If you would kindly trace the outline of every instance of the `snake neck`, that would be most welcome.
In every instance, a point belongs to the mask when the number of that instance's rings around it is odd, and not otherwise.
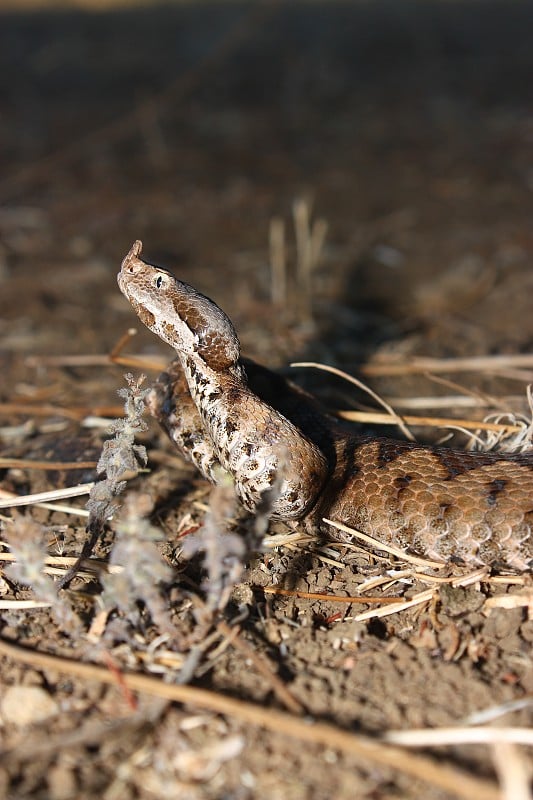
[[[218,371],[209,366],[199,354],[194,355],[178,353],[178,355],[191,396],[205,424],[210,431],[214,423],[223,415],[232,414],[231,407],[237,393],[247,392],[246,377],[244,369],[238,360],[223,372]]]
[[[141,259],[142,242],[136,241],[122,262],[120,273],[117,277],[120,289],[127,298],[143,323],[156,335],[175,349],[180,359],[189,356],[214,372],[239,374],[240,345],[236,332],[228,316],[210,299],[185,282],[177,280],[172,274]]]
[[[282,414],[258,397],[249,387],[243,365],[239,361],[222,374],[212,369],[196,354],[180,359],[192,399],[202,420],[203,426],[221,465],[233,478],[236,492],[244,506],[252,512],[268,506],[270,516],[285,519],[297,519],[305,516],[317,500],[329,472],[327,460],[319,448]]]

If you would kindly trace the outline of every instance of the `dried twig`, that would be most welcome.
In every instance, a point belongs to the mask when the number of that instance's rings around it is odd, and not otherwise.
[[[520,433],[524,427],[520,425],[466,419],[462,418],[406,415],[402,415],[402,420],[407,424],[413,426],[433,427],[489,431],[511,433]],[[371,424],[398,425],[397,417],[377,412],[368,412],[349,410],[338,410],[336,415],[349,421]]]
[[[368,386],[353,376],[337,368],[315,362],[294,362],[289,365],[295,367],[315,368],[340,377],[356,386],[371,396],[380,405],[386,409],[388,415],[386,419],[393,419],[407,439],[414,441],[414,436],[406,426],[404,417],[397,414],[387,401],[381,397]]]
[[[53,605],[53,602],[26,600],[0,600],[0,610],[7,610],[11,611],[20,610],[24,610],[40,608],[47,608]]]
[[[271,218],[269,232],[270,261],[271,275],[271,298],[273,305],[280,307],[285,307],[287,303],[287,263],[285,241],[285,228],[283,219],[277,218]]]
[[[374,548],[391,554],[404,561],[406,561],[429,568],[437,569],[441,569],[446,566],[444,562],[436,561],[415,556],[390,545],[388,545],[362,532],[334,520],[323,518],[324,522],[339,530],[363,541],[370,545]]]
[[[496,741],[491,747],[494,766],[500,782],[502,793],[502,800],[533,800],[530,784],[531,774],[531,761],[526,759],[522,751],[513,743],[505,741]]]
[[[27,367],[54,366],[78,367],[125,366],[146,371],[161,371],[166,367],[167,363],[162,360],[157,358],[132,355],[124,356],[112,356],[109,354],[95,354],[85,355],[79,354],[77,355],[47,356],[30,356],[26,358],[25,363]],[[5,408],[5,404],[0,407]]]
[[[114,417],[120,416],[123,411],[122,407],[116,405],[71,407],[63,407],[47,404],[33,404],[21,402],[15,403],[0,403],[0,415],[11,416],[50,417],[57,417],[79,421],[90,415],[94,415]]]
[[[123,571],[123,566],[111,565],[108,562],[93,558],[83,564],[83,568],[77,574],[87,580],[93,580],[103,572],[116,573]],[[64,576],[68,569],[78,563],[79,559],[67,556],[51,556],[47,554],[44,560],[44,564],[42,571],[46,574]],[[16,556],[12,553],[0,552],[0,562],[16,563]]]
[[[421,605],[433,599],[436,590],[430,589],[418,593],[410,599],[376,609],[371,609],[361,613],[354,617],[354,620],[358,622],[374,618],[381,618],[411,608],[417,605]]]
[[[408,362],[399,362],[395,359],[388,360],[384,358],[362,365],[358,369],[364,374],[370,376],[387,376],[432,373],[461,372],[471,371],[476,372],[494,372],[502,369],[522,367],[533,370],[533,354],[508,354],[506,355],[491,355],[457,358],[410,357]]]
[[[499,727],[459,727],[420,729],[389,731],[383,737],[386,741],[408,747],[426,747],[472,744],[494,744],[505,742],[533,746],[533,730],[529,728],[509,727]]]
[[[529,707],[533,707],[533,696],[529,695],[489,707],[473,713],[463,719],[464,725],[473,725],[484,724],[494,720],[506,714],[512,713]]]
[[[46,471],[61,470],[92,469],[96,467],[97,462],[93,461],[71,462],[60,462],[34,461],[30,459],[23,459],[0,457],[0,468],[34,469]]]
[[[305,599],[318,600],[328,602],[334,602],[348,604],[365,604],[369,605],[380,604],[399,604],[403,599],[399,597],[372,597],[350,596],[342,596],[296,590],[292,590],[266,586],[267,587],[258,587],[266,594],[270,594]]]
[[[492,609],[497,608],[511,609],[516,608],[528,608],[530,613],[530,618],[533,618],[533,592],[531,589],[528,593],[520,594],[512,594],[498,595],[488,598],[485,602],[483,608],[483,613],[489,613]]]
[[[5,508],[18,507],[28,505],[42,505],[46,508],[45,503],[50,500],[58,500],[73,497],[82,496],[90,493],[95,484],[91,483],[81,484],[77,486],[26,495],[15,495],[5,492],[1,492],[5,499],[0,499],[0,508]],[[8,497],[4,497],[7,493]]]

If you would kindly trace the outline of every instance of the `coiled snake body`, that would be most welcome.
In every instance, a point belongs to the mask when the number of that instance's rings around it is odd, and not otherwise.
[[[241,357],[238,338],[230,320],[215,303],[162,269],[140,259],[142,243],[136,241],[123,262],[117,282],[143,323],[176,350],[177,357],[157,381],[149,398],[150,409],[183,454],[213,483],[224,469],[233,477],[236,493],[245,507],[253,513],[264,500],[264,493],[274,487],[269,500],[272,516],[283,519],[305,519],[308,524],[319,527],[324,516],[351,526],[381,541],[428,557],[474,565],[486,565],[526,571],[533,563],[533,452],[518,454],[471,453],[353,434],[327,415],[313,398],[273,372]]]

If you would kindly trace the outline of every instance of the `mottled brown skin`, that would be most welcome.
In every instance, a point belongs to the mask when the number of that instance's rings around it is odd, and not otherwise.
[[[533,560],[533,452],[512,455],[472,453],[424,446],[388,439],[354,435],[326,414],[311,396],[276,374],[240,356],[239,343],[231,322],[216,304],[170,274],[139,259],[141,246],[138,241],[124,260],[118,283],[141,319],[151,330],[175,347],[178,357],[157,380],[149,400],[150,409],[182,452],[210,481],[215,481],[221,467],[233,476],[238,497],[250,511],[257,508],[269,487],[282,495],[273,508],[273,517],[305,520],[311,525],[320,526],[324,516],[355,528],[382,542],[431,558],[466,564],[530,570]]]
[[[284,519],[299,519],[310,511],[327,479],[329,468],[327,458],[311,439],[248,387],[237,336],[231,322],[217,305],[188,285],[178,281],[166,271],[146,263],[139,258],[141,245],[137,241],[124,260],[118,278],[119,286],[145,324],[175,349],[191,400],[185,397],[181,378],[171,390],[174,406],[168,406],[166,428],[178,447],[190,458],[208,479],[214,480],[222,469],[233,478],[236,494],[247,509],[253,512],[263,504],[267,492],[272,516]],[[166,415],[157,411],[157,393],[151,404],[157,417]],[[164,391],[163,377],[159,382]]]
[[[436,559],[475,565],[506,566],[521,571],[527,570],[531,565],[533,542],[533,459],[531,454],[504,456],[496,454],[467,453],[444,448],[429,448],[388,439],[367,440],[350,437],[342,441],[337,468],[318,506],[317,513],[342,522],[386,543]]]

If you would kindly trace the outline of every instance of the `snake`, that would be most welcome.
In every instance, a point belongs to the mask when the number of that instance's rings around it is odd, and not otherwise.
[[[191,461],[208,481],[216,483],[229,474],[239,501],[251,514],[267,507],[270,518],[304,523],[311,530],[325,530],[327,519],[361,532],[374,540],[376,553],[380,544],[448,564],[528,572],[533,565],[533,450],[518,453],[474,452],[403,441],[348,429],[324,410],[316,398],[277,373],[241,356],[240,342],[231,320],[215,302],[162,268],[141,259],[142,243],[137,239],[121,264],[118,286],[144,325],[175,350],[176,357],[154,383],[147,400],[148,407],[185,459]]]

